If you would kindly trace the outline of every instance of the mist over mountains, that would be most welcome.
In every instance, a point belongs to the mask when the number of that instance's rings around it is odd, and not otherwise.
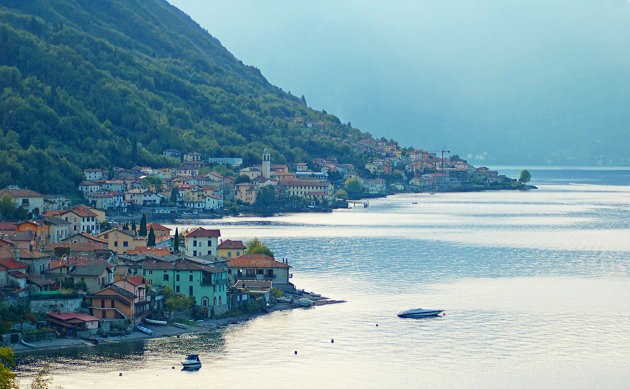
[[[323,0],[305,3],[288,1],[262,2],[247,0],[238,2],[189,0],[171,0],[173,4],[181,8],[226,45],[237,58],[260,69],[272,83],[299,95],[305,94],[310,106],[336,113],[341,120],[379,137],[384,136],[398,140],[402,145],[437,150],[444,146],[475,163],[550,165],[629,165],[630,127],[630,49],[630,3],[624,0],[494,1],[396,1],[392,3]]]

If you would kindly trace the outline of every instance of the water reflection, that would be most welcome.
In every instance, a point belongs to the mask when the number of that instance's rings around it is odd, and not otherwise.
[[[348,303],[269,314],[215,333],[153,340],[124,345],[106,345],[84,350],[59,350],[42,354],[52,363],[56,382],[67,388],[96,387],[206,388],[210,385],[254,384],[260,388],[293,386],[297,388],[344,387],[380,388],[387,387],[522,387],[625,387],[630,380],[630,238],[630,187],[555,185],[533,192],[470,193],[427,195],[403,195],[369,202],[371,207],[339,211],[329,214],[298,214],[272,218],[235,218],[205,222],[209,228],[220,228],[223,239],[263,238],[279,257],[288,257],[296,285]],[[396,312],[415,307],[445,309],[445,317],[422,321],[397,319]],[[188,353],[199,353],[204,367],[192,375],[179,371],[179,361]],[[20,374],[29,375],[41,362],[29,357],[20,360]]]

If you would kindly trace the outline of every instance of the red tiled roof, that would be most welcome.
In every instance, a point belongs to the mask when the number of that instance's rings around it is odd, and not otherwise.
[[[47,218],[55,216],[60,216],[62,212],[63,211],[56,210],[53,210],[49,211],[44,214],[44,218]]]
[[[12,258],[6,258],[4,259],[0,259],[0,267],[3,267],[4,269],[11,270],[25,269],[28,268],[28,265],[16,261]]]
[[[97,214],[91,211],[88,207],[84,206],[75,206],[75,207],[69,210],[62,211],[61,213],[62,215],[71,212],[76,214],[77,216],[82,217],[95,217],[98,215]]]
[[[93,321],[98,321],[98,318],[90,315],[79,313],[62,312],[58,313],[50,312],[46,314],[53,318],[64,321],[77,320],[86,322]]]
[[[26,189],[14,189],[6,188],[1,190],[0,191],[0,196],[7,194],[14,198],[19,197],[45,197],[45,196],[39,193]]]
[[[76,234],[71,236],[65,239],[64,240],[63,242],[69,241],[69,240],[78,235],[83,237],[89,240],[100,243],[104,244],[108,244],[108,241],[86,233],[78,233]]]
[[[25,250],[20,250],[19,253],[20,258],[29,259],[35,259],[46,258],[51,257],[51,255],[35,251]]]
[[[246,249],[246,248],[242,241],[236,241],[226,240],[224,241],[218,245],[218,249]]]
[[[0,222],[0,230],[11,230],[15,231],[17,228],[17,223],[11,222]]]
[[[59,247],[69,247],[71,252],[89,252],[103,250],[108,250],[101,245],[93,243],[74,243],[61,242],[49,244],[45,246],[44,251],[54,251],[54,248]]]
[[[126,251],[126,254],[134,255],[143,254],[150,254],[156,256],[166,256],[171,254],[171,251],[166,247],[136,247],[135,249]],[[156,236],[156,240],[157,242],[157,238]]]
[[[228,267],[255,268],[289,268],[289,265],[275,260],[267,255],[261,254],[245,254],[238,257],[234,258],[228,260]]]
[[[201,227],[198,227],[193,230],[182,234],[185,237],[219,237],[220,235],[220,230],[207,230]]]
[[[9,272],[9,276],[10,275],[16,278],[26,278],[28,277],[27,274],[17,271],[12,271],[14,272]]]
[[[169,231],[170,233],[171,229],[167,227],[166,227],[154,222],[151,222],[146,225],[147,232],[152,226],[154,230],[155,231]]]
[[[201,270],[213,273],[220,273],[226,271],[220,268],[212,266],[206,266],[184,259],[177,260],[172,262],[168,261],[155,260],[145,259],[143,262],[143,268],[146,270],[177,270],[188,271]]]
[[[133,276],[132,277],[128,277],[127,280],[130,283],[136,286],[137,286],[141,285],[145,283],[144,278],[145,277]]]

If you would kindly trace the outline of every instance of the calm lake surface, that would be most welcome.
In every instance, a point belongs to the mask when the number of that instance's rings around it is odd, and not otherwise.
[[[270,218],[231,218],[206,225],[221,230],[223,239],[263,238],[279,257],[289,258],[296,286],[336,299],[347,299],[347,303],[270,314],[214,333],[98,347],[85,350],[59,350],[23,358],[18,371],[25,381],[45,362],[50,362],[56,383],[66,388],[202,388],[224,386],[316,388],[328,387],[399,388],[557,388],[630,387],[630,191],[630,170],[532,170],[533,183],[541,188],[536,191],[401,195],[370,201],[370,206],[324,214],[301,214]],[[446,309],[446,317],[418,320],[396,318],[397,311],[415,307]],[[204,367],[193,373],[179,371],[179,361],[188,353],[199,353]],[[501,171],[517,178],[518,171]],[[180,231],[191,226],[178,224]]]

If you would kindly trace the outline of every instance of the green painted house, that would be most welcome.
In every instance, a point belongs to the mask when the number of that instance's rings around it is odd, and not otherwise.
[[[150,284],[157,286],[167,286],[177,293],[194,297],[197,305],[208,308],[210,314],[221,314],[227,311],[228,274],[226,269],[212,266],[205,266],[186,259],[180,259],[173,261],[162,261],[158,259],[144,259],[143,264],[143,274]]]

